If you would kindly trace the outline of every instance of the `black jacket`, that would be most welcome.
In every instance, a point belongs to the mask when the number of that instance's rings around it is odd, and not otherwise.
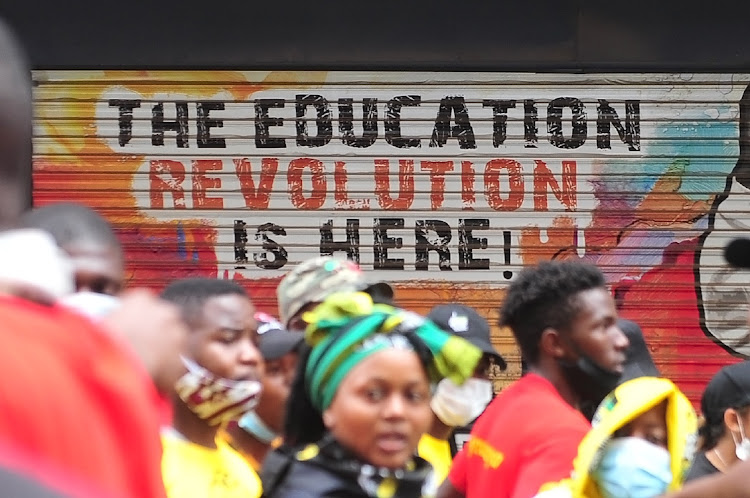
[[[263,498],[367,498],[375,496],[379,487],[383,490],[394,487],[392,498],[424,498],[434,496],[436,485],[431,466],[423,459],[416,457],[409,470],[388,471],[365,464],[355,458],[331,438],[325,438],[317,444],[309,445],[298,452],[282,448],[271,453],[266,457],[261,474],[263,485]]]

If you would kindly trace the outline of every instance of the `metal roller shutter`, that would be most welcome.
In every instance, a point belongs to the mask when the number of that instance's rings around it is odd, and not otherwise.
[[[478,308],[494,325],[506,285],[522,267],[549,258],[581,258],[602,267],[624,316],[641,324],[660,367],[696,401],[708,377],[720,366],[750,351],[745,341],[748,274],[727,270],[720,254],[724,243],[750,226],[746,143],[738,141],[741,100],[750,77],[744,75],[277,72],[36,71],[35,200],[38,205],[61,200],[81,201],[100,210],[115,223],[127,249],[130,284],[160,288],[171,279],[193,274],[237,279],[248,286],[259,308],[275,312],[275,286],[282,274],[303,259],[323,253],[349,257],[396,286],[399,304],[424,313],[437,302],[458,301]],[[494,341],[512,366],[497,378],[497,388],[520,375],[520,360],[509,332],[494,329]]]

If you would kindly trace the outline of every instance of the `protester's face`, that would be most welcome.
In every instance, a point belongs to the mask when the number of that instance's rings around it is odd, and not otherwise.
[[[584,354],[604,369],[622,373],[626,357],[626,352],[629,342],[627,338],[617,325],[617,314],[614,301],[609,293],[603,288],[595,288],[578,293],[578,305],[579,311],[570,326],[570,337],[575,346],[574,355]]]
[[[263,362],[257,346],[258,338],[256,321],[254,317],[254,307],[248,298],[233,293],[209,298],[204,304],[202,318],[190,333],[188,340],[188,352],[192,359],[215,375],[223,378],[235,380],[261,380],[263,373]]]
[[[121,251],[117,248],[97,243],[80,243],[67,245],[63,248],[70,256],[74,266],[76,290],[78,292],[93,292],[103,294],[114,295],[119,293],[122,287],[124,278],[124,266]]]
[[[320,304],[319,302],[311,302],[302,307],[296,314],[291,317],[287,326],[287,330],[291,332],[297,332],[304,333],[308,324],[303,320],[302,315],[306,312],[312,310]]]
[[[277,359],[265,361],[265,371],[262,382],[263,386],[262,396],[256,410],[257,415],[272,429],[278,433],[282,432],[286,403],[290,393],[290,389],[295,373],[298,357],[297,352],[291,352]]]
[[[429,403],[430,397],[430,385],[424,369],[416,353],[404,350],[386,349],[369,356],[350,371],[341,384],[330,406],[324,413],[323,419],[326,426],[340,443],[354,452],[360,458],[371,465],[394,469],[403,467],[412,457],[422,434],[428,430],[433,418]]]
[[[615,436],[626,437],[637,437],[668,450],[668,434],[666,420],[667,401],[664,401],[636,418],[624,427],[616,432]]]

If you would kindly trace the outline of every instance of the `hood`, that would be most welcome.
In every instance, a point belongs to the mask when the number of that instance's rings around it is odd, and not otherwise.
[[[668,448],[671,458],[671,468],[673,479],[669,487],[670,492],[679,489],[689,468],[694,455],[696,443],[697,417],[691,404],[682,392],[668,379],[652,377],[641,377],[626,382],[620,385],[602,401],[595,414],[591,430],[582,441],[575,461],[571,485],[574,497],[601,498],[597,487],[590,476],[600,461],[602,449],[617,430],[625,426],[634,419],[663,401],[667,399],[667,417]]]

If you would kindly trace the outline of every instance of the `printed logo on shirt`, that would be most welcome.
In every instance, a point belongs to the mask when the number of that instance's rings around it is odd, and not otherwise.
[[[504,454],[493,447],[486,441],[477,437],[472,437],[467,444],[468,448],[468,456],[477,456],[483,460],[485,467],[496,469],[498,468],[504,459]]]

